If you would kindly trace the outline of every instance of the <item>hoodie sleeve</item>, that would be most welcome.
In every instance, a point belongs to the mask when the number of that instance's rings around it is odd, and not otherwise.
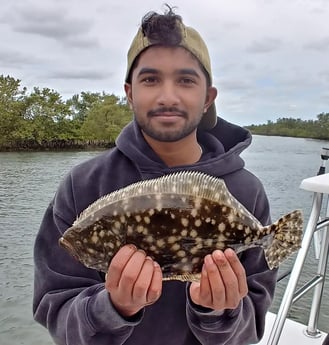
[[[47,328],[56,344],[64,345],[82,345],[123,344],[130,335],[135,325],[141,321],[143,315],[142,311],[132,319],[126,320],[119,315],[111,304],[109,296],[104,287],[104,281],[99,272],[87,268],[72,259],[58,244],[58,240],[62,234],[69,226],[75,218],[74,203],[70,186],[69,177],[60,188],[54,200],[49,206],[45,214],[38,234],[36,238],[34,250],[35,269],[34,286],[33,312],[35,320]]]
[[[264,256],[264,252],[262,248],[252,248],[245,251],[240,254],[240,259],[246,271],[248,286],[249,290],[247,296],[242,300],[237,308],[233,310],[227,310],[220,312],[204,309],[194,305],[190,298],[187,299],[186,313],[189,326],[199,342],[205,345],[229,345],[258,343],[264,334],[265,322],[265,316],[271,304],[273,299],[277,276],[277,270],[269,270]],[[269,207],[267,198],[262,186],[258,188],[253,206],[249,207],[254,215],[260,220],[262,224],[269,224],[270,220]]]

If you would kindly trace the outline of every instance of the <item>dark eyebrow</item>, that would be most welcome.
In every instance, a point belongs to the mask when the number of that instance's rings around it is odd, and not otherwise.
[[[145,74],[159,74],[159,71],[156,69],[145,67],[146,68],[142,68],[139,72],[138,74],[139,76]]]
[[[180,69],[175,72],[176,74],[181,75],[189,75],[194,76],[200,78],[200,76],[197,72],[196,70],[187,68],[185,69]],[[159,74],[160,72],[159,70],[152,68],[145,67],[141,69],[138,74],[139,76],[145,74]]]
[[[196,70],[192,69],[181,69],[177,71],[177,74],[184,75],[189,75],[194,76],[200,78],[200,76],[197,72]]]

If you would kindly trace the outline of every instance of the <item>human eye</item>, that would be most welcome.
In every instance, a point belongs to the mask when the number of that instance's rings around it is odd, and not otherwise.
[[[190,77],[184,77],[186,76],[182,77],[181,77],[179,81],[179,83],[185,86],[191,86],[195,84],[196,83],[194,79]]]
[[[156,84],[158,82],[158,78],[154,76],[145,76],[145,77],[141,79],[141,81],[143,84],[150,85]]]

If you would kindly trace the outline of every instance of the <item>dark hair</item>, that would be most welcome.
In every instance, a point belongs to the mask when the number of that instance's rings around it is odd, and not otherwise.
[[[150,12],[145,15],[142,20],[142,25],[141,25],[143,33],[148,39],[152,44],[156,44],[170,46],[178,46],[182,40],[182,34],[180,28],[178,24],[182,22],[181,16],[177,15],[173,12],[173,8],[166,4],[168,10],[163,14],[159,14],[155,12]]]

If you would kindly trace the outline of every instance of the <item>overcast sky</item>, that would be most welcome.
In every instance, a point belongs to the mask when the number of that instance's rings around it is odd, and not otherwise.
[[[186,24],[192,26],[199,31],[207,43],[212,59],[214,84],[220,91],[216,101],[218,114],[227,120],[243,125],[262,123],[282,117],[313,119],[320,113],[329,111],[329,0],[177,0],[166,2],[177,7],[176,12],[182,16]],[[124,0],[120,1],[106,0],[0,0],[0,73],[21,80],[21,86],[27,86],[29,93],[34,86],[51,88],[57,91],[66,99],[83,91],[114,93],[124,96],[123,85],[126,63],[126,53],[143,15],[150,10],[163,11],[165,1],[152,0]]]

